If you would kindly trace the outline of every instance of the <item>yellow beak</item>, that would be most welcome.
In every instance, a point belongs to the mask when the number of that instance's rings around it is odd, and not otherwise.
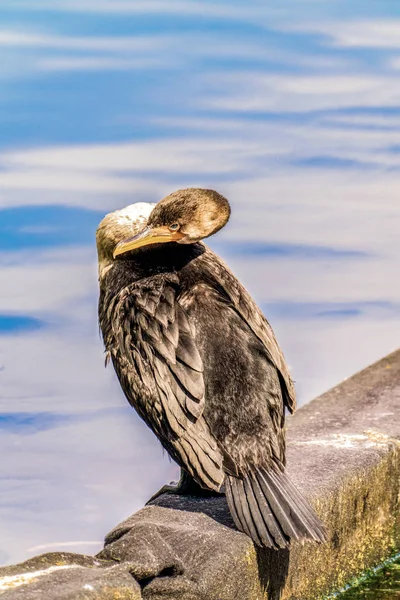
[[[176,242],[183,238],[185,235],[178,231],[172,231],[166,226],[152,228],[147,227],[135,236],[124,240],[118,243],[114,250],[113,255],[114,258],[125,253],[148,245],[175,241]]]

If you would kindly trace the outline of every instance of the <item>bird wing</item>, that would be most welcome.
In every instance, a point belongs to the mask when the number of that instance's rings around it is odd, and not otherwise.
[[[231,306],[249,326],[253,332],[262,343],[270,360],[275,366],[278,372],[282,390],[284,403],[292,414],[296,407],[296,398],[294,384],[290,376],[289,370],[284,357],[271,326],[253,299],[224,262],[206,246],[206,251],[196,259],[199,263],[204,274],[208,275],[208,283],[219,292],[220,296],[231,305]]]
[[[106,309],[106,314],[100,314],[100,322],[106,347],[110,353],[121,385],[129,401],[154,431],[171,454],[202,486],[218,490],[223,480],[222,457],[216,442],[202,416],[205,400],[205,391],[202,360],[195,343],[194,330],[187,317],[185,309],[175,300],[180,279],[174,274],[159,274],[129,285],[108,301],[104,299],[101,303]]]
[[[112,323],[113,341],[111,351],[117,359],[117,371],[123,364],[140,377],[144,389],[157,392],[159,402],[155,408],[157,412],[153,415],[156,420],[162,418],[165,422],[159,424],[161,431],[164,423],[169,424],[166,433],[173,437],[179,437],[201,416],[204,406],[204,396],[203,363],[194,341],[193,331],[184,310],[175,300],[175,289],[179,279],[175,275],[148,278],[132,284],[122,289],[114,299],[108,310],[113,314]]]

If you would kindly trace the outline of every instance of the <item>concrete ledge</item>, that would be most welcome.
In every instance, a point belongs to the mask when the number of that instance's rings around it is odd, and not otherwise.
[[[367,569],[377,565],[399,548],[400,536],[399,489],[400,484],[400,351],[397,351],[334,388],[299,411],[290,424],[288,440],[288,463],[291,476],[311,499],[329,529],[331,542],[325,547],[308,545],[303,548],[294,548],[290,555],[288,576],[283,598],[316,598],[338,589]]]
[[[3,578],[43,569],[43,561],[49,566],[60,565],[60,554],[50,554],[16,566],[0,569],[0,590],[5,600],[21,598],[25,600],[88,598],[96,599],[127,598],[198,600],[260,600],[264,597],[312,600],[337,590],[367,569],[380,563],[400,547],[399,495],[400,467],[400,351],[397,351],[336,387],[297,412],[288,426],[288,469],[295,482],[312,501],[328,528],[331,540],[324,546],[309,544],[295,547],[290,551],[256,551],[248,537],[234,529],[224,498],[199,498],[164,496],[120,524],[107,536],[105,549],[95,558],[63,554],[62,565],[76,565],[74,569],[57,573],[54,569],[34,580],[17,581],[1,588]]]

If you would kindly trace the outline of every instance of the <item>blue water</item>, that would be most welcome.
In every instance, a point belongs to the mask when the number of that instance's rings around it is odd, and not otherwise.
[[[227,261],[269,316],[290,364],[301,404],[395,348],[399,342],[400,306],[399,252],[400,248],[400,3],[368,0],[288,0],[284,3],[172,0],[2,0],[0,12],[0,454],[0,563],[13,562],[53,548],[95,553],[108,529],[142,505],[159,486],[177,477],[177,471],[122,396],[111,369],[105,370],[96,320],[97,284],[94,236],[97,223],[105,213],[136,201],[156,201],[181,186],[213,187],[231,199],[233,211],[229,226],[209,242]]]

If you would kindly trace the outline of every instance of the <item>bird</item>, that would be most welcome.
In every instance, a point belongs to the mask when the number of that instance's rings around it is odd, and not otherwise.
[[[189,188],[176,191],[156,203],[136,203],[107,215],[100,224],[96,234],[99,274],[99,323],[107,358],[112,362],[124,394],[173,460],[181,467],[181,478],[176,486],[164,486],[159,493],[210,495],[224,493],[234,524],[260,547],[280,549],[309,540],[320,543],[326,540],[325,528],[312,507],[293,484],[285,470],[285,408],[292,414],[296,404],[294,384],[284,357],[269,323],[247,291],[223,261],[202,241],[223,228],[229,220],[231,209],[228,200],[216,191],[202,188]]]

